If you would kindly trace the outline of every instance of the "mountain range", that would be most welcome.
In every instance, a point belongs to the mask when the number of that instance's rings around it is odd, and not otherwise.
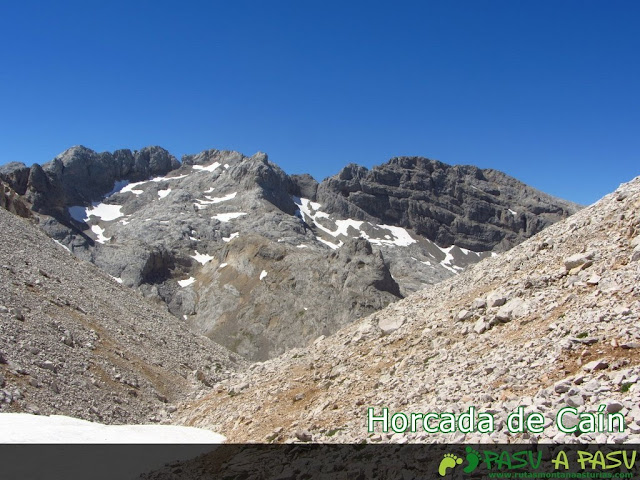
[[[208,150],[179,160],[160,147],[99,153],[81,146],[71,148],[42,166],[13,163],[0,167],[4,204],[10,211],[36,219],[41,229],[80,259],[93,263],[116,280],[162,306],[197,334],[203,334],[251,361],[270,359],[292,348],[301,347],[322,335],[329,336],[343,327],[429,285],[445,280],[488,256],[499,254],[580,209],[578,205],[546,195],[500,172],[468,166],[451,166],[421,157],[400,157],[369,170],[353,163],[320,183],[308,175],[288,175],[261,152],[249,157],[233,151]]]
[[[195,426],[220,432],[233,442],[448,442],[496,442],[627,443],[640,439],[640,367],[636,352],[640,345],[640,176],[586,209],[546,196],[498,172],[451,166],[421,158],[398,158],[371,170],[352,166],[318,184],[308,176],[288,176],[261,153],[248,158],[234,152],[209,151],[177,161],[160,149],[102,155],[76,146],[44,166],[7,165],[1,169],[0,256],[0,411],[65,415],[105,423],[162,423]],[[472,408],[493,414],[496,427],[490,432],[392,432],[366,428],[369,409],[380,415],[384,406],[394,412],[449,412],[458,416]],[[565,432],[556,427],[560,409],[569,406],[579,414],[598,411],[624,416],[625,429]],[[505,427],[508,414],[519,408],[544,416],[543,432],[514,432]],[[563,416],[570,428],[579,424],[577,413]],[[198,461],[180,467],[198,470]],[[102,181],[103,172],[117,172]]]

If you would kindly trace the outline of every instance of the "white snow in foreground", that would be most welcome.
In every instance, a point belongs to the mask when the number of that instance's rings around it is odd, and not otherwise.
[[[210,255],[206,254],[201,254],[196,250],[195,251],[195,255],[190,256],[193,258],[198,262],[204,265],[213,259],[214,257]]]
[[[297,244],[297,248],[310,248],[306,245],[302,244],[298,245]]]
[[[230,233],[232,234],[228,237],[224,237],[222,238],[224,242],[229,242],[233,239],[238,237],[239,236],[239,232],[233,232],[235,233]]]
[[[171,192],[171,188],[169,188],[162,190],[158,190],[158,192],[157,192],[160,199],[164,198]]]
[[[176,283],[178,283],[180,287],[184,288],[194,283],[195,282],[195,278],[193,277],[188,277],[190,278],[184,280],[180,280]]]
[[[206,191],[203,193],[207,194],[205,193],[210,193],[214,191],[215,189],[215,187],[211,187]]]
[[[118,283],[122,284],[123,282],[122,278],[118,277],[111,276],[111,278],[112,278]]]
[[[264,270],[263,270],[260,275],[259,279],[262,280],[267,276],[268,272]]]
[[[228,213],[223,213],[212,216],[211,218],[214,219],[218,220],[222,222],[227,222],[233,219],[237,218],[241,216],[246,215],[246,213],[242,212],[232,212]]]
[[[186,444],[222,443],[226,440],[224,436],[208,430],[190,427],[163,425],[107,425],[59,415],[47,416],[34,415],[21,413],[0,413],[0,430],[2,434],[1,443],[75,444],[91,443],[96,444]]]
[[[105,237],[104,234],[104,229],[97,225],[92,225],[91,228],[92,232],[97,236],[96,241],[102,244],[103,244],[110,240],[112,238],[110,237]]]
[[[512,215],[517,216],[518,214],[517,212],[511,209],[508,209],[508,210]]]
[[[212,172],[214,171],[222,165],[218,162],[214,162],[214,163],[208,166],[197,165],[193,165],[193,170],[203,171]]]
[[[101,203],[94,203],[91,207],[77,206],[73,206],[68,208],[69,213],[73,219],[81,222],[85,222],[92,216],[97,217],[104,221],[112,221],[125,215],[120,211],[122,207],[121,205],[113,205]]]
[[[227,266],[229,264],[225,263],[221,263],[218,268],[221,269]]]

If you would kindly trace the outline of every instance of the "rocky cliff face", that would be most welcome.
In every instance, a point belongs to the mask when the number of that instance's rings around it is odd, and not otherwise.
[[[317,189],[317,200],[329,210],[350,218],[401,226],[441,245],[454,245],[477,252],[506,250],[555,222],[575,212],[576,205],[547,195],[523,184],[515,179],[495,170],[484,170],[471,166],[450,166],[437,161],[418,157],[399,157],[371,170],[355,165],[348,165],[337,175],[322,182]]]
[[[459,275],[429,287],[304,348],[291,350],[278,358],[253,366],[235,379],[215,385],[210,395],[183,407],[179,419],[195,426],[214,425],[233,442],[318,442],[375,443],[379,442],[500,443],[637,443],[640,438],[640,322],[640,176],[597,203],[556,224],[501,255],[481,261]],[[477,412],[490,412],[495,419],[493,432],[428,433],[419,427],[417,432],[382,432],[378,422],[374,432],[366,431],[367,408],[374,407],[376,415],[381,415],[383,406],[393,413],[450,412],[457,416],[475,406]],[[558,411],[568,406],[594,414],[602,407],[607,414],[622,413],[626,425],[624,429],[597,429],[563,433],[556,425]],[[505,427],[507,416],[522,405],[526,415],[536,411],[543,416],[543,433],[512,433]],[[577,414],[563,416],[565,428],[578,425]]]
[[[126,286],[138,289],[146,297],[164,303],[170,311],[196,330],[254,360],[263,360],[333,332],[360,317],[369,314],[429,284],[443,280],[497,251],[505,249],[575,211],[577,206],[544,195],[500,173],[467,167],[454,167],[422,158],[398,158],[370,171],[353,165],[319,184],[308,175],[289,176],[262,153],[247,157],[237,152],[209,150],[177,160],[158,146],[137,151],[121,150],[111,153],[97,153],[83,147],[73,147],[41,167],[10,164],[0,169],[0,178],[16,191],[40,217],[40,227],[82,259],[89,260]]]

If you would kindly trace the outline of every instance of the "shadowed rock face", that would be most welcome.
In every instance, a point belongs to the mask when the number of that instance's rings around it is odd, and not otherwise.
[[[507,248],[574,211],[577,206],[548,196],[498,172],[470,167],[454,167],[423,158],[397,158],[371,170],[353,164],[319,184],[309,175],[288,175],[261,152],[249,157],[233,151],[209,150],[183,157],[182,164],[161,147],[98,153],[84,147],[73,147],[42,167],[13,164],[0,168],[0,176],[40,215],[40,227],[83,259],[89,260],[122,283],[167,306],[169,310],[196,330],[253,360],[263,360],[293,347],[304,345],[429,284],[443,280],[499,250]]]
[[[454,244],[474,251],[503,250],[511,247],[553,223],[577,211],[577,205],[550,196],[535,190],[504,174],[493,170],[482,170],[472,166],[450,166],[440,162],[419,157],[399,157],[371,170],[355,165],[348,165],[337,175],[322,182],[317,190],[317,200],[328,209],[349,217],[365,220],[376,219],[381,222],[413,229],[418,234],[443,245]]]

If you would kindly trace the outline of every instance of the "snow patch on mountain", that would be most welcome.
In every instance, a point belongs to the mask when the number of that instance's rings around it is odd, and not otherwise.
[[[214,215],[210,218],[218,220],[222,222],[227,222],[233,219],[246,215],[246,213],[242,212],[231,212],[227,213],[223,213],[215,215]]]
[[[208,172],[212,172],[214,171],[221,166],[221,164],[217,162],[215,162],[210,165],[206,166],[198,165],[193,165],[193,170]]]
[[[111,237],[105,237],[104,234],[104,229],[97,225],[92,225],[91,228],[92,232],[97,236],[96,241],[99,243],[104,244],[110,240],[111,240]]]
[[[196,250],[195,251],[195,255],[190,256],[192,258],[203,265],[204,265],[210,261],[213,260],[214,257],[210,255],[206,254],[201,254]]]
[[[235,233],[230,233],[232,234],[228,237],[222,237],[223,241],[228,243],[229,242],[233,239],[238,237],[239,236],[239,232],[233,232]]]
[[[68,212],[73,219],[80,222],[87,222],[91,216],[97,217],[103,221],[112,221],[125,215],[121,211],[122,206],[95,202],[91,207],[77,206],[68,207]]]
[[[195,278],[193,277],[189,277],[188,279],[180,280],[177,282],[180,287],[184,288],[188,286],[193,284],[195,282]]]

